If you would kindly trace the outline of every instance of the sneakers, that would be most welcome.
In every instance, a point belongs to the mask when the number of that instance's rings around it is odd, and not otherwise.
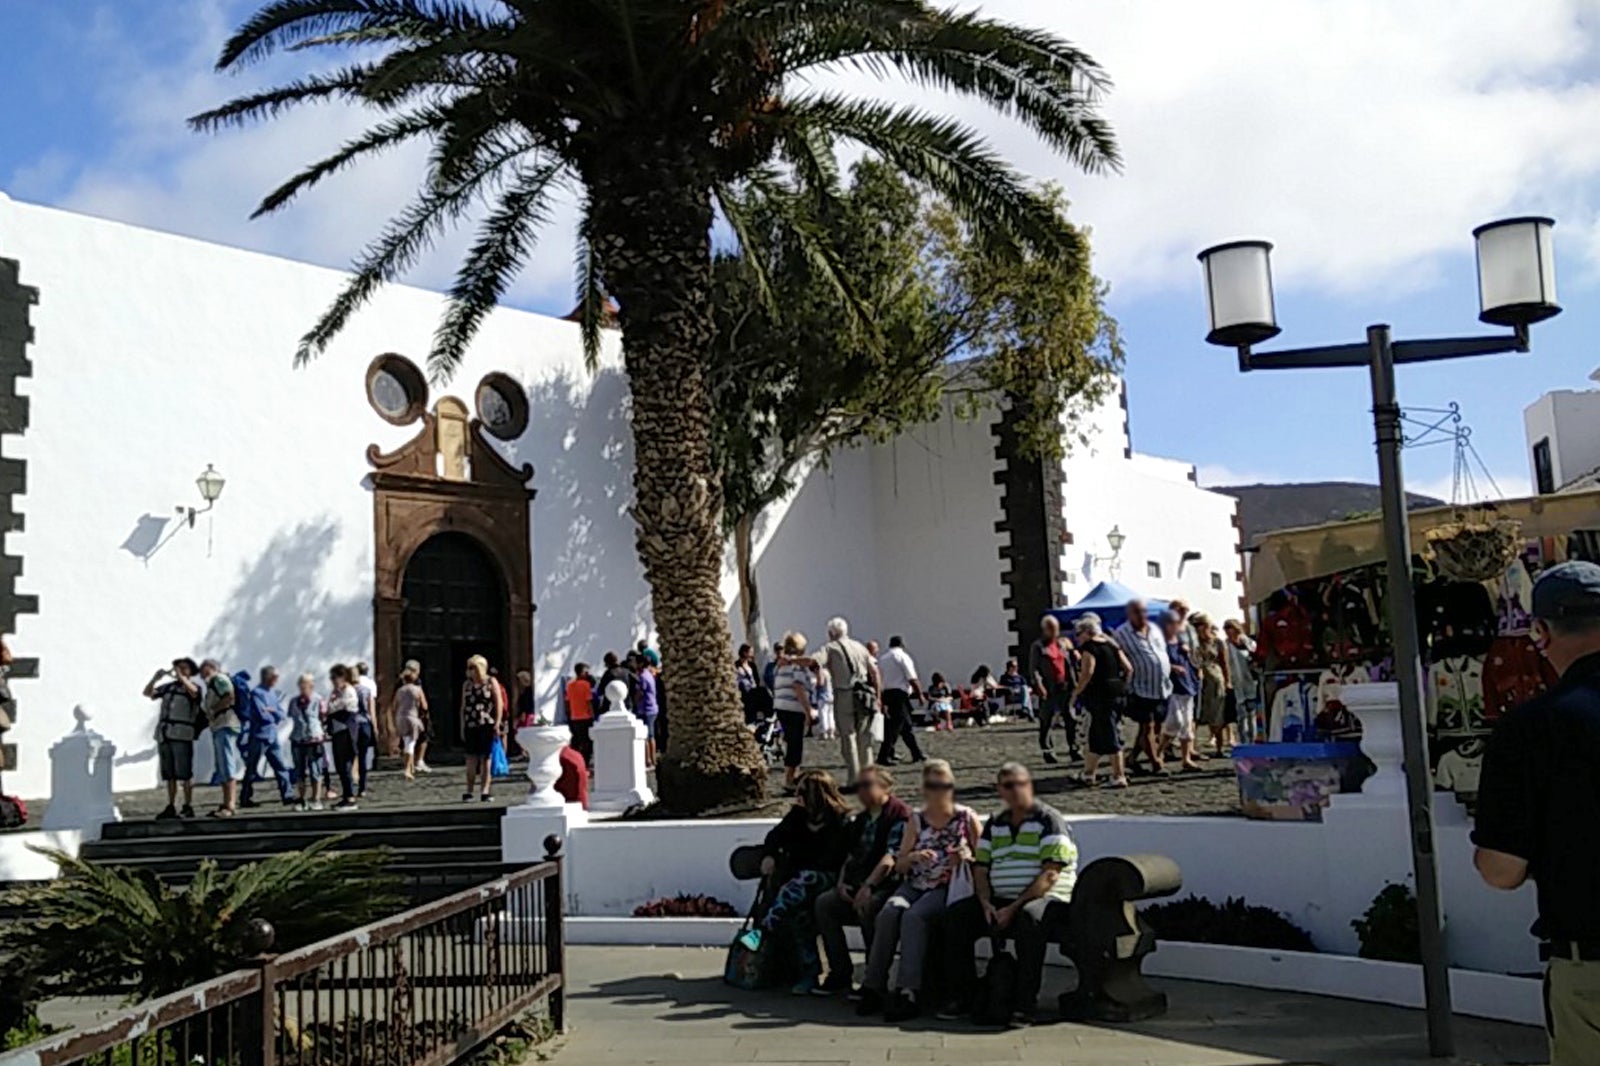
[[[419,761],[415,765],[416,772],[427,774],[430,774],[434,772],[432,767],[424,762]]]
[[[884,1020],[889,1023],[894,1023],[912,1020],[919,1015],[919,1009],[914,995],[907,991],[899,991],[886,1004],[884,1010]]]
[[[1060,760],[1054,752],[1046,750],[1041,752],[1041,759],[1047,764],[1053,765],[1058,764]]]
[[[791,994],[798,996],[807,996],[815,994],[824,994],[815,976],[808,976],[802,978],[790,987]]]
[[[1011,1029],[1020,1029],[1032,1027],[1035,1023],[1035,1016],[1033,1011],[1025,1010],[1015,1010],[1011,1015],[1006,1026]]]
[[[744,932],[739,938],[739,943],[752,952],[759,950],[762,942],[762,930],[756,928],[752,928]]]
[[[966,1005],[958,1000],[951,1000],[942,1005],[935,1014],[935,1018],[942,1021],[952,1021],[961,1019],[967,1016],[969,1011]]]
[[[155,816],[157,820],[170,820],[179,818],[177,810],[172,804],[169,804],[159,813]]]
[[[180,817],[186,819],[192,819],[196,816],[194,810],[191,804],[185,803],[179,812]]]
[[[336,810],[354,810],[358,807],[356,801],[352,798],[344,798],[334,805]]]
[[[309,804],[309,810],[314,811],[322,811],[326,808],[322,800],[312,800]]]
[[[246,809],[257,808],[261,806],[261,804],[253,799],[250,798],[240,799],[238,806]]]
[[[868,1017],[882,1012],[884,1008],[884,994],[877,989],[861,988],[855,1012],[858,1017]]]

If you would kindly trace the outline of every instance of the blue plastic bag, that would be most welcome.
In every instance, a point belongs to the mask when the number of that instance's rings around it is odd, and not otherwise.
[[[502,777],[509,776],[511,772],[508,758],[501,737],[497,736],[493,739],[489,758],[491,775],[495,777]]]

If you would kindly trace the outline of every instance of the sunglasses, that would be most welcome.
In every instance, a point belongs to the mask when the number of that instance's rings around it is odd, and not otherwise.
[[[926,782],[922,785],[924,791],[944,792],[953,790],[955,786],[953,782],[945,781],[940,782]]]
[[[999,786],[1001,790],[1007,791],[1011,791],[1031,785],[1031,781],[1017,780],[1013,779],[1000,782]]]

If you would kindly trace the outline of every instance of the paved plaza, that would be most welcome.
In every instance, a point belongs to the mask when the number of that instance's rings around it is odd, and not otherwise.
[[[991,1032],[931,1020],[898,1027],[858,1020],[843,1001],[793,997],[785,990],[749,994],[722,983],[720,949],[570,948],[569,1033],[552,1055],[558,1066],[602,1066],[606,1064],[691,1063],[695,1066],[748,1063],[854,1066],[915,1062],[983,1066],[990,1063],[1150,1064],[1154,1066],[1244,1066],[1248,1064],[1322,1064],[1326,1066],[1380,1066],[1428,1061],[1420,1012],[1326,998],[1177,981],[1156,981],[1172,1000],[1169,1015],[1149,1022],[1117,1027],[1061,1023],[1020,1031]],[[1533,1028],[1458,1018],[1458,1062],[1500,1066],[1547,1062],[1543,1033]],[[1052,968],[1047,974],[1046,996],[1054,996],[1071,972]]]
[[[951,733],[917,733],[927,755],[950,759],[956,770],[961,801],[984,807],[994,803],[993,773],[1007,759],[1021,759],[1034,770],[1040,795],[1066,813],[1197,815],[1238,815],[1238,792],[1230,760],[1212,759],[1200,773],[1173,774],[1164,778],[1135,777],[1127,790],[1087,789],[1078,784],[1082,763],[1047,765],[1038,757],[1036,727],[1023,721],[983,727],[965,727]],[[408,783],[396,769],[376,770],[363,808],[384,809],[459,804],[463,770],[448,754],[438,757],[435,772]],[[118,794],[117,803],[125,818],[152,818],[166,804],[164,790],[148,789]],[[806,747],[806,765],[822,767],[842,777],[844,770],[837,741],[811,740]],[[496,803],[519,803],[526,794],[525,763],[513,763],[513,776],[495,782]],[[731,816],[780,816],[789,801],[776,799],[760,808],[726,812]],[[905,797],[916,794],[915,767],[901,767],[903,780],[898,791]],[[203,811],[216,804],[218,792],[213,788],[198,788],[196,808]],[[46,800],[29,798],[30,813],[36,826],[47,804]],[[772,771],[772,796],[778,797],[782,781],[782,768]],[[118,769],[119,780],[125,781],[130,769]],[[270,784],[258,796],[272,796]]]

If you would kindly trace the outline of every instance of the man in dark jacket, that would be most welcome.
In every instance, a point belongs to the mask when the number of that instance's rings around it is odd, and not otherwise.
[[[1592,1066],[1600,1061],[1600,881],[1600,851],[1592,844],[1596,825],[1600,823],[1600,780],[1594,773],[1600,761],[1600,566],[1587,562],[1568,562],[1548,569],[1533,587],[1533,638],[1560,678],[1556,687],[1505,714],[1491,736],[1483,762],[1477,802],[1474,864],[1485,882],[1495,888],[1512,891],[1532,879],[1537,889],[1538,918],[1533,928],[1546,964],[1545,991],[1552,1066]]]
[[[894,777],[880,766],[867,766],[856,777],[856,797],[862,808],[849,822],[850,848],[836,888],[819,896],[815,904],[817,927],[822,938],[829,976],[818,989],[820,994],[849,993],[852,985],[853,966],[846,941],[846,926],[858,925],[870,942],[878,911],[898,883],[893,874],[895,860],[912,810],[893,794]]]

